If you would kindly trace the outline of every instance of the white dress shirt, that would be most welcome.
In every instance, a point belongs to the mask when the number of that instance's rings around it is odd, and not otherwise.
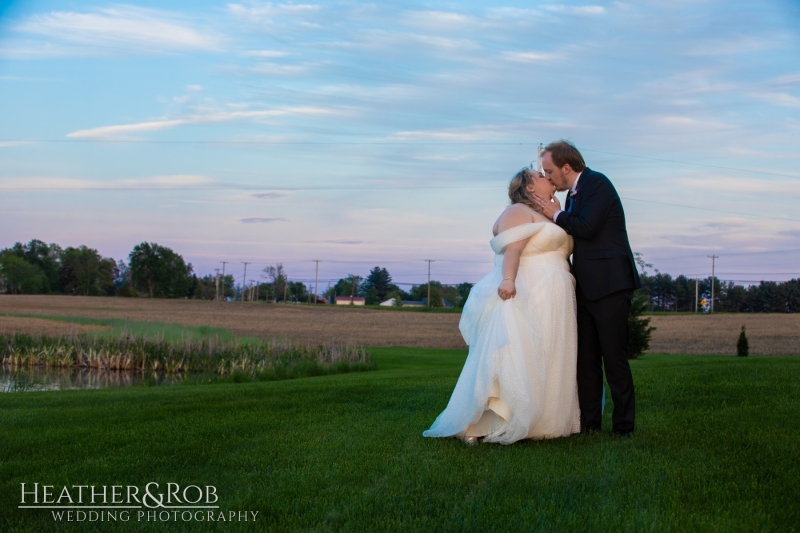
[[[578,182],[579,179],[582,173],[582,171],[580,172],[576,178],[570,190],[571,190],[571,194],[574,195],[577,188]],[[564,210],[559,210],[554,214],[553,219],[553,221],[556,222],[558,217],[563,211]]]

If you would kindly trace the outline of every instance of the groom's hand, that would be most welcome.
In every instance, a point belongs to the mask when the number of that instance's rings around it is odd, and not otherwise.
[[[541,213],[550,219],[562,208],[559,201],[553,194],[548,199],[538,194],[534,194],[533,197],[534,202],[539,206]]]

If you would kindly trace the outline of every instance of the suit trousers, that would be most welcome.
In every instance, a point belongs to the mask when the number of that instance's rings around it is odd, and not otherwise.
[[[613,403],[612,430],[616,433],[626,433],[634,431],[635,413],[635,397],[633,379],[627,356],[628,330],[628,316],[633,290],[618,291],[597,300],[588,300],[578,286],[577,295],[578,354],[577,359],[577,373],[578,391],[581,416],[581,431],[600,431],[602,415],[603,369],[610,388]]]

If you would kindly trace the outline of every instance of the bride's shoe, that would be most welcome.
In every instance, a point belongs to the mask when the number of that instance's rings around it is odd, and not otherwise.
[[[472,437],[467,437],[463,439],[463,441],[466,445],[471,446],[477,445],[479,442],[478,437],[470,436]]]

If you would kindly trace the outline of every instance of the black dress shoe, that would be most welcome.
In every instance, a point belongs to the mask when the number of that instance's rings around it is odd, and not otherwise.
[[[624,432],[613,431],[613,435],[622,439],[628,439],[632,438],[633,433],[632,431]]]

